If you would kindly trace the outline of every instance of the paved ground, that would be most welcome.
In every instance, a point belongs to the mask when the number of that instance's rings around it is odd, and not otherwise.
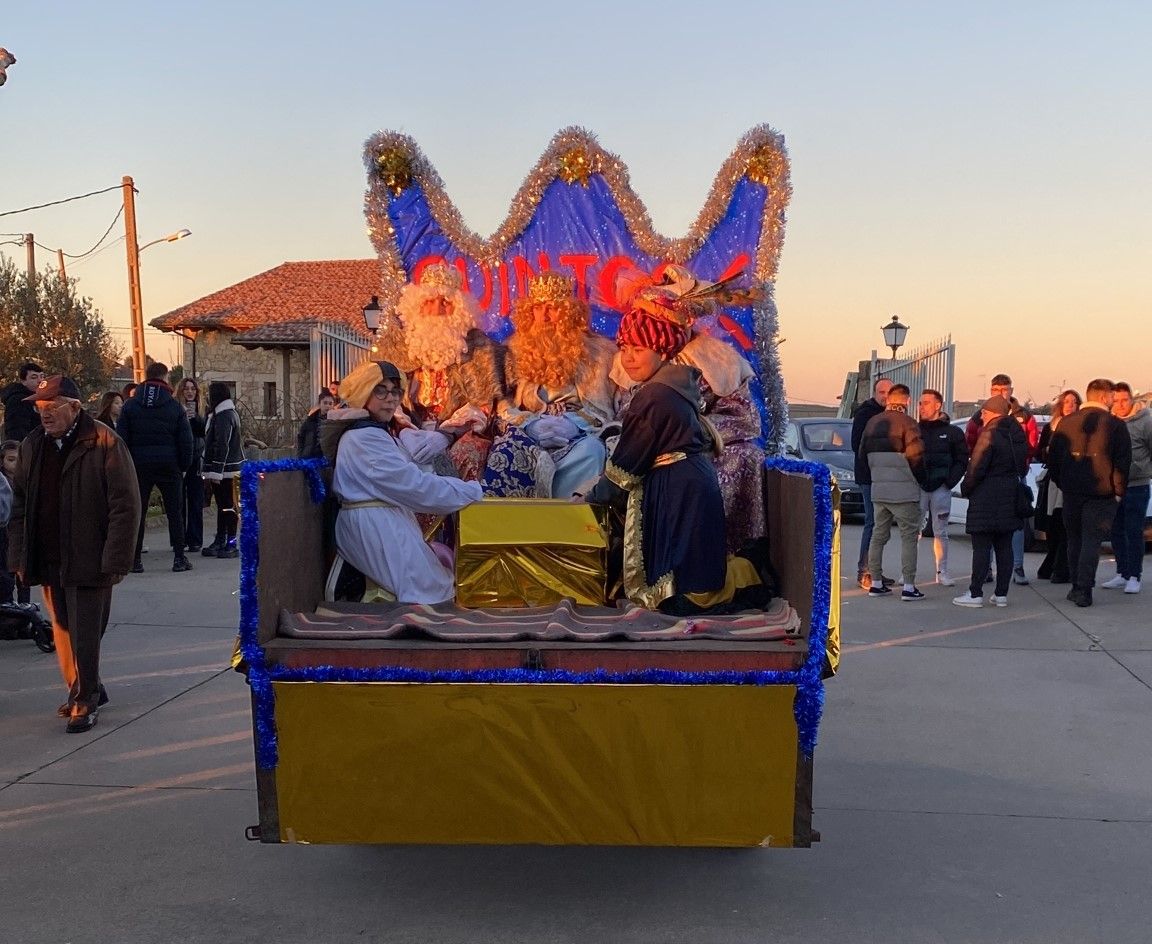
[[[1098,590],[1098,606],[1081,611],[1064,602],[1062,586],[1012,587],[1008,609],[961,610],[947,602],[954,592],[926,585],[929,598],[916,604],[870,599],[844,581],[844,670],[831,684],[816,762],[816,822],[824,841],[810,850],[672,850],[267,846],[243,841],[243,829],[257,820],[247,693],[243,678],[226,669],[237,617],[236,562],[197,559],[194,573],[174,575],[154,539],[145,575],[131,577],[118,591],[103,665],[112,700],[90,735],[66,736],[53,712],[61,696],[53,659],[25,642],[0,642],[0,941],[23,942],[397,942],[726,941],[1147,943],[1152,919],[1152,591],[1135,597]],[[845,528],[846,573],[852,573],[859,528]],[[956,562],[970,560],[968,542],[954,542]]]

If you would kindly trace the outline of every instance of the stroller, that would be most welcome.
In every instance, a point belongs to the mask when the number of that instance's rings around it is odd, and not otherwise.
[[[55,652],[55,648],[51,623],[42,616],[38,605],[34,603],[9,603],[0,603],[0,639],[8,640],[23,639],[31,639],[38,648],[45,653]]]

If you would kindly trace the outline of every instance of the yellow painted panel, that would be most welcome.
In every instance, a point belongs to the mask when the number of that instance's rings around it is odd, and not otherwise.
[[[492,843],[747,846],[792,844],[797,752],[793,686],[542,685],[341,683],[274,683],[280,761],[275,775],[282,841],[353,843]]]

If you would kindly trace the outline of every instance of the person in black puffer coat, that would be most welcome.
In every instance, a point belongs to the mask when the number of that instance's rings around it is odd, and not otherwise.
[[[32,403],[26,401],[27,397],[36,392],[38,386],[45,376],[43,369],[37,364],[29,361],[21,365],[18,371],[18,380],[6,386],[0,394],[4,407],[4,418],[3,439],[20,442],[33,430],[40,427],[40,418]]]
[[[971,537],[973,548],[972,574],[969,592],[952,600],[957,606],[982,607],[983,578],[989,571],[993,550],[996,558],[996,581],[992,603],[998,606],[1006,606],[1012,571],[1012,534],[1024,527],[1024,519],[1016,513],[1017,488],[1027,469],[1028,441],[1022,426],[1018,422],[1004,420],[1010,414],[1010,405],[1003,396],[992,396],[982,406],[983,421],[969,465],[961,485],[961,494],[969,498],[966,531]]]
[[[215,539],[212,544],[203,548],[202,555],[206,557],[238,558],[236,539],[238,519],[233,492],[234,480],[239,477],[244,458],[239,419],[227,384],[217,381],[209,384],[207,429],[202,472],[204,480],[211,487],[217,508],[217,526]]]
[[[168,367],[159,361],[147,366],[145,382],[139,385],[124,404],[115,428],[131,452],[139,483],[142,507],[133,572],[143,572],[141,554],[149,500],[154,486],[160,490],[168,523],[169,536],[174,555],[173,572],[184,572],[193,569],[184,552],[185,544],[183,478],[193,459],[193,435],[183,408],[175,399],[167,381]]]
[[[921,515],[927,517],[932,526],[933,546],[936,565],[936,582],[949,588],[955,584],[948,571],[949,526],[952,496],[951,491],[962,479],[967,467],[969,455],[964,432],[952,423],[948,414],[942,411],[943,399],[941,394],[933,389],[925,389],[919,399],[919,424],[924,447],[925,480],[922,487],[921,500]]]

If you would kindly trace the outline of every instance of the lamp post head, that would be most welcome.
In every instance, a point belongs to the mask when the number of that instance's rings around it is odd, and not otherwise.
[[[191,231],[187,228],[183,228],[165,237],[165,241],[170,242],[174,242],[189,236],[191,235]]]
[[[365,324],[370,334],[375,334],[381,323],[382,313],[378,300],[378,296],[372,295],[370,302],[362,309]]]
[[[882,331],[884,338],[885,344],[891,348],[893,359],[895,359],[898,348],[902,346],[905,340],[909,327],[900,322],[897,315],[893,314],[890,322],[882,326]]]

